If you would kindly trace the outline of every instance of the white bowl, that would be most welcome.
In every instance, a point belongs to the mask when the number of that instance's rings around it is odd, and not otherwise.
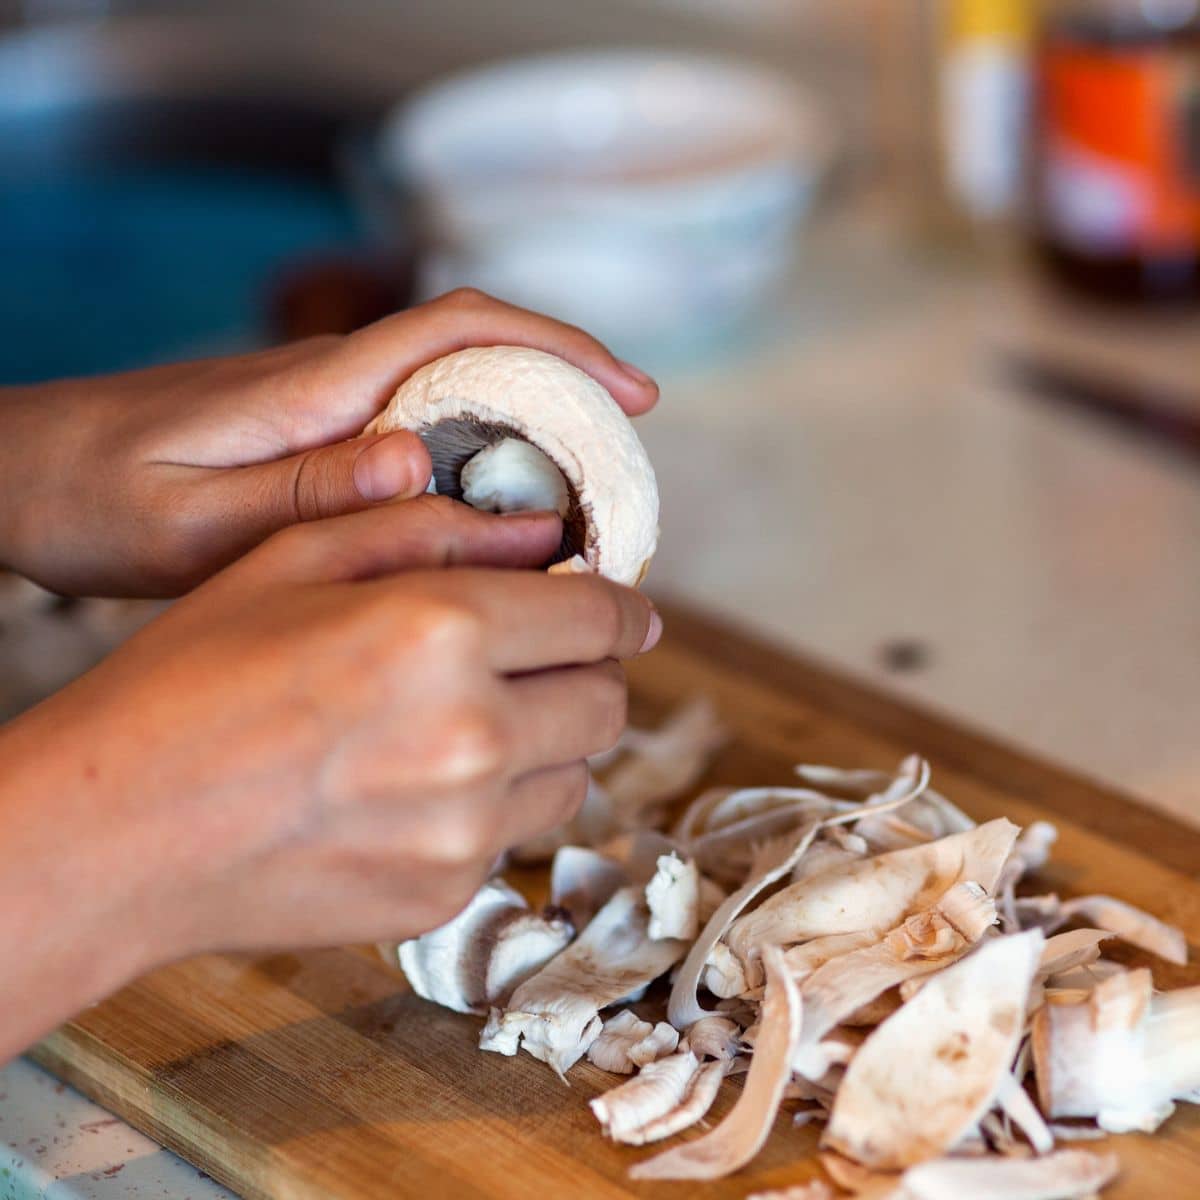
[[[584,325],[624,346],[667,340],[743,317],[787,273],[795,231],[828,154],[826,129],[805,94],[787,79],[760,67],[719,58],[645,50],[566,53],[487,67],[435,84],[399,108],[384,126],[380,160],[392,180],[415,193],[428,245],[422,287],[428,293],[467,283]]]

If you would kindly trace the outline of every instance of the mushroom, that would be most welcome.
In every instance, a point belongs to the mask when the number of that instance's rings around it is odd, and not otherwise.
[[[1110,1132],[1153,1131],[1173,1112],[1174,1101],[1192,1099],[1200,1085],[1200,986],[1153,995],[1149,971],[1142,969],[1105,978],[1080,1004],[1047,1004],[1034,1016],[1033,1050],[1040,1105],[1048,1118],[1094,1117],[1101,1128]]]
[[[727,1064],[718,1060],[703,1065],[690,1049],[681,1049],[678,1053],[646,1064],[635,1078],[590,1101],[590,1105],[606,1134],[614,1140],[632,1145],[641,1145],[664,1139],[701,1120],[714,1101]]]
[[[617,890],[629,882],[627,874],[621,864],[591,848],[570,845],[560,847],[554,856],[550,874],[551,904],[569,912],[577,927],[583,928]]]
[[[1011,1158],[943,1159],[914,1166],[904,1173],[896,1200],[1017,1200],[1085,1200],[1107,1185],[1117,1175],[1119,1168],[1115,1155],[1097,1155],[1081,1151],[1063,1150],[1038,1158],[1017,1159]]]
[[[629,1074],[648,1063],[675,1052],[679,1043],[679,1032],[664,1021],[654,1025],[637,1017],[633,1010],[623,1009],[603,1023],[602,1031],[586,1052],[588,1061],[603,1070],[619,1074]]]
[[[1000,817],[968,831],[852,863],[791,884],[733,924],[724,940],[746,968],[752,986],[758,949],[763,944],[795,945],[809,938],[872,929],[881,931],[892,928],[917,909],[929,907],[958,882],[973,881],[989,891],[994,887],[1018,831],[1014,824]]]
[[[833,1200],[833,1192],[824,1181],[816,1180],[804,1183],[764,1192],[756,1192],[749,1195],[745,1200]]]
[[[670,939],[652,940],[648,934],[649,915],[641,888],[634,886],[618,890],[571,945],[516,989],[504,1010],[493,1009],[481,1036],[480,1048],[512,1056],[521,1045],[536,1058],[548,1063],[560,1076],[580,1059],[602,1030],[599,1012],[664,974],[684,953],[687,943]]]
[[[488,963],[492,946],[488,930],[505,917],[523,912],[527,907],[525,899],[501,879],[492,879],[481,887],[462,911],[448,923],[417,938],[395,945],[380,945],[380,952],[385,961],[400,965],[416,995],[460,1012],[478,1012],[486,1002]]]
[[[718,1178],[741,1167],[755,1156],[769,1133],[782,1100],[801,1027],[801,1002],[798,990],[788,974],[781,950],[768,946],[763,957],[767,981],[758,1036],[743,1090],[734,1106],[721,1124],[699,1139],[677,1146],[633,1167],[630,1174],[635,1179],[681,1179],[704,1180]]]
[[[491,944],[486,967],[483,1002],[488,1006],[504,1004],[519,985],[539,970],[570,943],[576,927],[566,911],[551,908],[540,914],[526,911],[508,912],[486,931]]]
[[[694,860],[682,861],[675,853],[658,857],[655,873],[646,886],[645,893],[650,915],[648,932],[651,939],[672,938],[694,940],[700,928],[700,875]]]
[[[426,365],[409,377],[363,433],[378,434],[400,429],[415,431],[431,453],[435,491],[492,511],[508,512],[528,508],[555,508],[565,519],[559,562],[581,556],[592,569],[620,583],[636,586],[644,577],[658,540],[659,501],[653,469],[630,422],[606,390],[587,374],[556,356],[524,347],[496,346],[460,350]]]
[[[740,1043],[741,1029],[735,1022],[725,1017],[711,1016],[702,1019],[689,1027],[686,1034],[690,1048],[699,1058],[707,1057],[731,1062],[738,1054]]]
[[[820,830],[831,825],[854,822],[872,814],[903,806],[928,787],[929,767],[923,759],[911,757],[904,762],[885,790],[876,797],[820,820],[813,820],[796,832],[766,844],[760,848],[746,881],[723,901],[710,918],[689,951],[673,983],[668,1006],[668,1019],[678,1028],[683,1028],[710,1014],[700,1006],[696,993],[710,954],[742,911],[767,889],[789,873],[807,851]]]
[[[1038,930],[987,940],[973,953],[931,978],[922,989],[872,1033],[846,1069],[823,1140],[824,1144],[874,1169],[897,1170],[947,1153],[990,1108],[1008,1072],[1023,1031],[1026,999],[1044,941]]]
[[[851,1020],[861,1009],[903,981],[937,972],[969,951],[996,919],[994,906],[965,883],[952,888],[935,908],[913,915],[883,939],[830,960],[806,978],[799,988],[804,1009],[802,1033],[792,1067],[810,1080],[820,1080],[832,1065],[829,1049],[821,1040],[840,1023]],[[959,929],[950,917],[963,909],[971,914]],[[984,908],[985,917],[975,916],[976,906]]]

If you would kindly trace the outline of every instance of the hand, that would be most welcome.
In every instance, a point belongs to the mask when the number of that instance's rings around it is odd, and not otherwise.
[[[658,395],[655,384],[579,330],[464,289],[379,322],[346,337],[317,338],[253,355],[163,367],[95,380],[78,380],[0,393],[0,563],[54,590],[70,594],[178,595],[286,525],[365,509],[379,502],[421,494],[429,481],[430,460],[418,438],[407,433],[355,439],[404,379],[426,362],[469,345],[519,344],[556,353],[594,376],[631,415],[649,410]]]
[[[435,496],[285,530],[184,598],[91,672],[0,731],[0,942],[8,993],[23,999],[0,1023],[0,1059],[78,1008],[153,965],[194,952],[406,938],[448,920],[482,884],[499,853],[570,818],[586,792],[585,757],[612,746],[625,722],[625,684],[617,662],[652,646],[662,626],[643,596],[595,576],[553,576],[525,569],[549,558],[562,531],[553,515],[493,517]]]

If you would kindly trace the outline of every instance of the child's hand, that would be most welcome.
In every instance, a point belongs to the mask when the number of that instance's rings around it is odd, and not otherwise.
[[[656,385],[577,329],[463,289],[343,337],[319,338],[256,354],[184,364],[92,380],[76,380],[0,393],[0,563],[63,593],[165,596],[185,591],[284,526],[366,508],[375,503],[420,495],[427,485],[431,465],[419,439],[405,432],[349,442],[384,405],[399,384],[424,363],[467,346],[516,344],[556,353],[595,377],[632,416],[648,410],[657,399]]]

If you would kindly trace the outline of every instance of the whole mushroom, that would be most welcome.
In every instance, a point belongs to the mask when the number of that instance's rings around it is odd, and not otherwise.
[[[587,374],[554,355],[523,347],[501,346],[460,350],[428,364],[406,380],[363,433],[374,434],[403,429],[419,434],[433,461],[433,490],[490,512],[554,509],[564,518],[563,540],[556,561],[584,560],[591,569],[619,583],[636,586],[643,579],[657,545],[659,504],[654,471],[631,423],[606,390]]]

